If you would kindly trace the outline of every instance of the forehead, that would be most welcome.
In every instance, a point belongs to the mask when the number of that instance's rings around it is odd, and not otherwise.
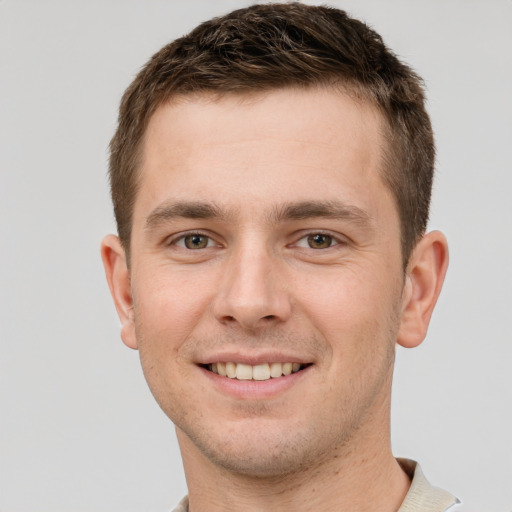
[[[316,87],[312,89],[285,89],[250,95],[227,95],[215,98],[207,94],[181,97],[159,107],[150,120],[144,140],[140,187],[134,214],[141,208],[171,199],[190,200],[191,193],[198,200],[225,200],[229,207],[243,208],[251,198],[262,204],[269,202],[309,200],[315,195],[330,196],[325,199],[340,199],[339,194],[343,192],[342,199],[352,202],[371,200],[368,193],[386,193],[380,174],[384,141],[383,130],[384,121],[375,107],[335,90]]]

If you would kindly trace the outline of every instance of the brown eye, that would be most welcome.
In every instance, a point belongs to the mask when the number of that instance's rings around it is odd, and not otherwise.
[[[333,240],[331,236],[319,233],[311,235],[307,236],[308,247],[315,249],[323,249],[331,247]]]
[[[188,249],[201,249],[206,248],[209,244],[210,239],[206,236],[198,234],[194,234],[192,235],[188,235],[183,238],[184,245]]]

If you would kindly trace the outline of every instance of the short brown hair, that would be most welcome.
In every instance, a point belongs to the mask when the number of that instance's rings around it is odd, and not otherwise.
[[[177,95],[207,92],[221,94],[271,90],[285,87],[338,86],[375,105],[387,121],[386,138],[388,143],[383,170],[384,180],[395,198],[400,218],[403,261],[405,266],[412,249],[425,231],[428,218],[433,175],[435,150],[430,120],[424,106],[424,93],[420,77],[401,61],[387,48],[378,34],[361,21],[351,18],[343,11],[329,7],[290,3],[255,5],[203,23],[186,35],[165,46],[150,59],[125,92],[120,105],[118,128],[110,144],[110,183],[119,236],[128,254],[133,211],[137,190],[143,139],[148,122],[158,106]]]

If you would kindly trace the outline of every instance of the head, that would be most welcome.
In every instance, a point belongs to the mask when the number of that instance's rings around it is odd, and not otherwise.
[[[400,218],[403,265],[405,269],[412,249],[425,231],[428,219],[434,165],[435,149],[430,121],[424,106],[424,96],[421,79],[386,47],[380,36],[365,24],[334,8],[296,4],[255,5],[203,23],[187,35],[172,42],[157,52],[140,72],[124,94],[120,107],[118,128],[111,142],[110,173],[111,189],[119,235],[129,259],[133,210],[141,177],[142,149],[148,123],[159,106],[180,96],[210,94],[220,97],[229,94],[251,94],[291,87],[298,88],[330,87],[374,106],[385,120],[382,127],[385,143],[381,173],[384,182],[393,195]]]
[[[447,265],[446,241],[440,233],[425,234],[433,159],[432,136],[418,77],[388,51],[377,34],[339,10],[296,4],[254,6],[206,23],[158,52],[136,78],[122,99],[119,127],[112,142],[111,182],[120,236],[104,239],[103,254],[107,277],[122,324],[122,341],[139,350],[144,374],[157,401],[175,424],[184,459],[252,477],[280,476],[350,456],[372,461],[389,443],[389,407],[395,343],[413,347],[423,340]]]

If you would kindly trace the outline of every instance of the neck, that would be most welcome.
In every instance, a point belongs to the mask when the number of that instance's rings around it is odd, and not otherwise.
[[[376,434],[374,428],[368,432],[361,428],[356,439],[352,439],[348,445],[333,448],[329,458],[296,472],[278,477],[264,478],[237,474],[214,465],[205,457],[182,431],[177,431],[183,458],[189,493],[190,512],[206,510],[210,512],[226,512],[244,510],[250,512],[271,510],[276,512],[293,510],[299,512],[314,510],[349,510],[353,512],[362,512],[378,508],[379,512],[396,512],[403,501],[411,483],[392,455],[389,438],[389,421],[386,428]]]

